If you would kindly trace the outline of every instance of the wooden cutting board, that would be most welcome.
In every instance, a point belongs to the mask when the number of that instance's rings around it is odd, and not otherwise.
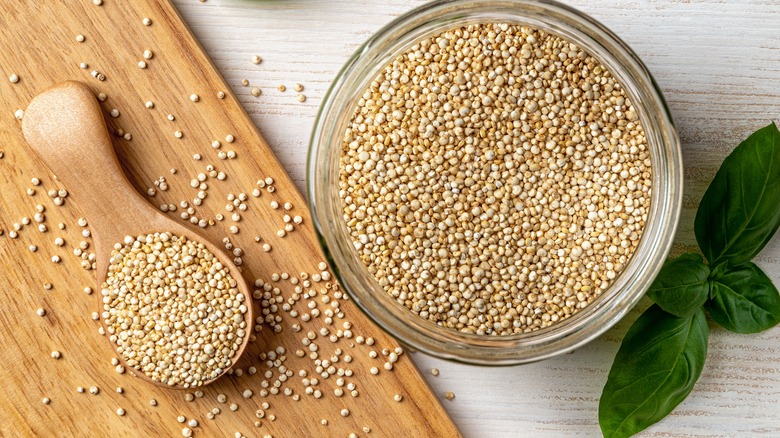
[[[183,426],[176,418],[197,419],[194,437],[234,436],[237,432],[248,437],[387,436],[430,437],[459,437],[459,432],[405,352],[390,372],[382,367],[398,344],[378,329],[345,297],[339,298],[334,280],[313,282],[322,275],[320,252],[305,202],[261,136],[175,10],[166,0],[104,0],[101,6],[90,0],[23,1],[0,3],[0,73],[0,230],[0,349],[0,436],[181,436]],[[227,376],[198,393],[160,389],[114,369],[111,347],[90,315],[97,310],[99,290],[87,296],[84,287],[96,288],[94,271],[84,269],[75,249],[92,243],[78,223],[80,198],[51,198],[48,191],[65,189],[26,146],[15,114],[43,89],[65,80],[80,80],[107,97],[102,104],[110,131],[130,134],[114,137],[114,145],[129,178],[154,206],[176,204],[172,217],[181,218],[183,200],[196,210],[193,216],[214,223],[203,228],[179,218],[216,245],[228,237],[234,250],[241,247],[243,274],[250,285],[261,279],[277,306],[255,300],[257,315],[270,314],[237,367],[244,373]],[[321,377],[310,346],[303,345],[307,335],[315,337],[318,359],[328,360],[341,348],[340,360],[331,365],[353,375]],[[207,196],[198,207],[192,204],[199,190],[190,185],[200,172],[207,175]],[[248,195],[238,223],[226,209],[230,196]],[[277,236],[286,215],[302,217],[302,222],[284,237]],[[37,206],[44,206],[46,232],[41,232],[34,218]],[[224,180],[208,176],[207,165],[226,175]],[[25,216],[32,221],[11,238],[15,223],[22,224]],[[274,192],[255,183],[272,177]],[[215,407],[222,411],[213,420],[206,417]],[[164,176],[167,191],[153,184]],[[300,298],[288,309],[284,305],[296,295]],[[145,49],[153,51],[152,59],[143,59]],[[337,303],[332,322],[325,318]],[[221,160],[219,151],[237,156]],[[350,322],[351,339],[342,333]],[[88,393],[91,386],[99,387],[98,395]],[[61,352],[60,360],[50,357],[54,350]],[[20,78],[16,84],[8,80],[13,73]],[[45,308],[46,316],[37,316],[36,309]],[[214,140],[222,142],[219,150],[211,147]],[[377,376],[369,372],[373,366],[381,370]],[[237,235],[230,232],[231,225],[239,228]],[[316,296],[300,297],[311,290]],[[241,396],[249,388],[251,398]]]

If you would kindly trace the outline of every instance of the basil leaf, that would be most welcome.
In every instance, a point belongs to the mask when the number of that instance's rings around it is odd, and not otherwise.
[[[694,228],[697,241],[703,253],[713,267],[727,260],[732,265],[737,265],[750,261],[765,245],[780,225],[780,198],[780,132],[773,123],[754,133],[739,145],[724,161],[704,195],[697,212]]]
[[[688,317],[677,317],[665,312],[656,304],[641,315],[629,330],[615,358],[600,400],[599,409],[599,423],[605,438],[630,436],[643,430],[662,419],[687,397],[701,373],[707,352],[708,328],[705,313],[701,308]]]
[[[666,261],[659,274],[655,279],[647,293],[648,297],[661,307],[665,311],[679,317],[690,315],[702,306],[708,298],[709,289],[708,278],[710,272],[708,266],[704,264],[701,256],[694,253],[687,253],[676,258]]]
[[[757,265],[749,263],[735,267],[730,267],[723,272],[715,273],[710,282],[712,298],[707,302],[706,307],[712,318],[719,324],[730,331],[738,333],[756,333],[771,328],[780,323],[780,295],[771,281]]]

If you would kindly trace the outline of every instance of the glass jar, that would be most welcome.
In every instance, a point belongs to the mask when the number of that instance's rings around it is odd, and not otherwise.
[[[335,275],[352,299],[374,322],[401,341],[421,351],[441,358],[475,364],[498,365],[516,364],[539,360],[574,350],[597,337],[623,318],[640,299],[658,273],[670,250],[680,214],[683,184],[683,167],[679,140],[669,111],[661,93],[648,70],[629,47],[603,25],[579,11],[552,1],[518,0],[440,0],[422,6],[396,19],[367,40],[349,60],[334,80],[321,106],[311,138],[308,165],[308,194],[315,227]],[[587,307],[550,326],[530,333],[502,336],[469,334],[439,326],[412,313],[383,290],[358,257],[344,221],[338,185],[339,161],[344,134],[360,96],[377,74],[397,56],[422,39],[456,27],[485,22],[503,22],[533,27],[573,42],[601,62],[622,85],[638,113],[646,135],[653,168],[650,206],[644,231],[637,248],[622,272],[604,292]]]

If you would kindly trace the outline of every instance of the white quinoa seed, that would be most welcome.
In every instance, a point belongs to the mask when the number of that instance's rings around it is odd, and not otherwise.
[[[339,185],[344,215],[356,252],[383,290],[420,317],[452,329],[484,335],[504,335],[534,331],[557,322],[590,305],[625,267],[641,237],[650,203],[652,176],[647,142],[635,110],[619,82],[594,58],[562,38],[517,25],[487,23],[452,29],[425,39],[398,57],[372,81],[358,102],[342,144]],[[416,126],[414,136],[406,131]]]
[[[155,233],[136,237],[126,236],[123,242],[116,244],[111,255],[108,275],[101,291],[103,296],[102,315],[111,341],[130,368],[142,372],[153,380],[170,385],[194,387],[218,376],[232,364],[231,356],[239,349],[247,330],[243,315],[247,312],[246,299],[238,290],[236,281],[229,272],[204,245],[169,233]],[[123,322],[123,314],[131,310],[140,324],[131,326]],[[183,297],[175,291],[184,286],[195,294]],[[198,304],[191,314],[192,306],[184,303],[183,298]],[[194,340],[189,340],[181,333],[193,331]],[[161,272],[177,272],[175,276],[157,275]],[[160,315],[165,315],[166,324],[160,324]],[[138,293],[148,298],[139,301]],[[149,284],[140,280],[154,278]],[[119,292],[125,289],[136,293]],[[152,301],[158,305],[151,307]]]
[[[18,75],[14,73],[9,76],[9,81],[14,84],[19,82],[19,77]]]

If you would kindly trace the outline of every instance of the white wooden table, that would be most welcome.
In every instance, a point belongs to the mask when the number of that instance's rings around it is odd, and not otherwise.
[[[603,22],[634,48],[655,76],[671,106],[683,143],[686,167],[685,208],[677,238],[677,252],[695,243],[692,228],[696,205],[723,157],[752,131],[780,117],[780,0],[576,0],[568,2]],[[394,17],[424,2],[416,0],[238,0],[175,0],[177,6],[300,188],[304,189],[308,140],[317,109],[332,78],[359,44]],[[635,313],[599,339],[572,354],[527,366],[493,369],[451,364],[417,353],[415,358],[438,395],[451,390],[457,395],[453,401],[442,401],[467,437],[599,436],[596,407],[611,361]],[[734,335],[715,327],[710,334],[709,357],[701,378],[691,395],[667,419],[645,432],[646,436],[780,436],[780,328],[752,336]],[[776,284],[780,286],[780,236],[761,253],[759,262]],[[305,86],[306,103],[299,103],[292,87],[297,81]],[[241,83],[243,78],[262,88],[263,96],[255,97]],[[262,55],[262,65],[252,65],[251,56]],[[442,371],[438,377],[431,376],[429,370],[435,367]],[[288,92],[278,92],[277,85],[286,84]]]

